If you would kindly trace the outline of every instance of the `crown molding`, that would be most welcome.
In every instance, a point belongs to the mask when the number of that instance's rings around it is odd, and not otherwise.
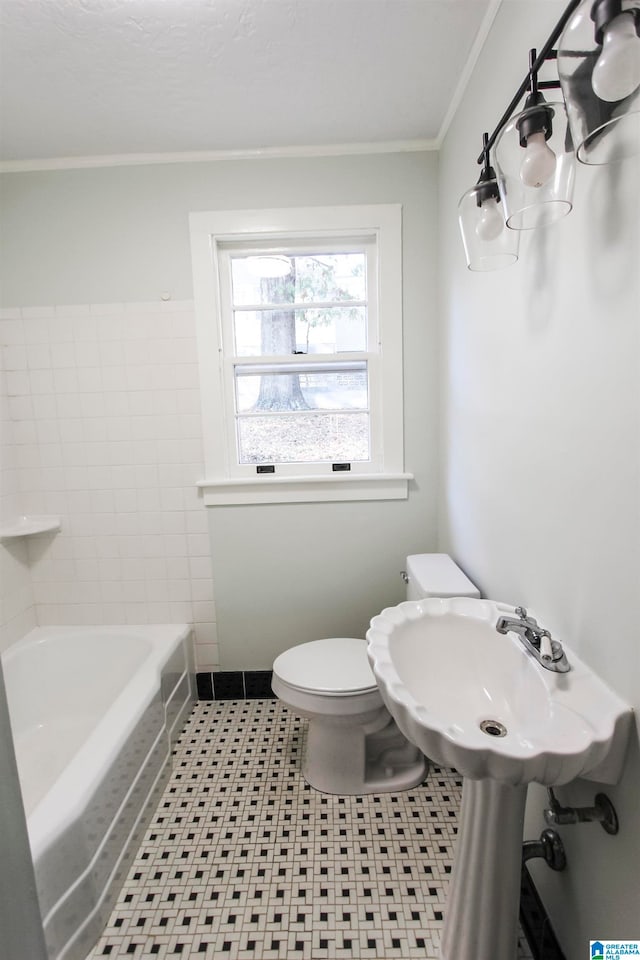
[[[47,171],[161,164],[217,162],[215,161],[299,158],[434,151],[438,149],[438,141],[431,139],[408,140],[362,143],[275,147],[237,150],[223,150],[167,153],[147,153],[94,156],[29,159],[0,162],[0,173]]]

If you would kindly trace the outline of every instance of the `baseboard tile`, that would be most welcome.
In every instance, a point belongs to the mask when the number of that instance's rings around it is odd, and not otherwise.
[[[257,670],[255,671],[228,671],[198,672],[197,679],[198,700],[276,699],[271,687],[272,670]]]

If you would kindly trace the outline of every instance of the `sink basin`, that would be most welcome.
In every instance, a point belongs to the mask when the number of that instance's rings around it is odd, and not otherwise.
[[[440,960],[511,960],[516,955],[524,815],[528,782],[558,785],[580,776],[608,783],[616,782],[621,775],[632,710],[565,646],[571,669],[566,674],[547,671],[526,648],[515,633],[499,634],[495,627],[499,616],[517,617],[512,606],[472,598],[428,599],[388,608],[372,620],[367,634],[369,659],[385,703],[404,735],[434,761],[457,769],[464,777],[458,836],[440,947]]]
[[[385,702],[404,735],[434,761],[454,768],[471,779],[486,778],[513,785],[535,782],[558,786],[579,776],[607,783],[616,782],[621,773],[631,716],[630,708],[565,646],[571,670],[563,675],[544,669],[524,647],[516,633],[499,634],[495,626],[499,615],[514,616],[514,608],[489,601],[465,598],[407,601],[386,610],[372,620],[367,636],[369,659]]]

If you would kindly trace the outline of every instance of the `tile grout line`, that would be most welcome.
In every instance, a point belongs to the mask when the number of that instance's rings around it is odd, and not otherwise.
[[[276,700],[240,700],[198,702],[176,747],[172,775],[103,935],[86,960],[190,956],[213,960],[395,960],[436,960],[456,831],[461,782],[456,773],[433,767],[425,784],[409,792],[340,798],[320,794],[305,785],[298,770],[307,726]]]

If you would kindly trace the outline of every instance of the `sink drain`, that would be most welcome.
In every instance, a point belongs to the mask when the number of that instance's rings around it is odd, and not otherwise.
[[[496,720],[485,720],[480,723],[480,729],[489,736],[498,737],[504,737],[507,733],[507,729],[503,724]]]

